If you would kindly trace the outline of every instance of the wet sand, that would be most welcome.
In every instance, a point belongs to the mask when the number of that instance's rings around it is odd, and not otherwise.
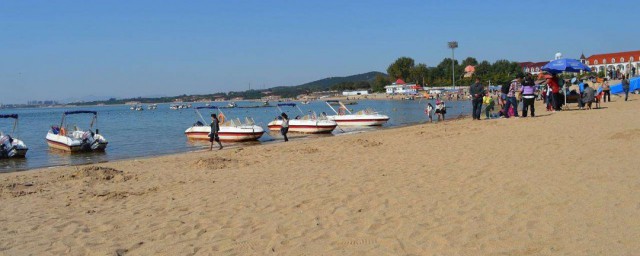
[[[206,152],[194,152],[158,157],[126,160],[94,165],[59,167],[0,175],[0,255],[116,255],[336,255],[632,255],[640,251],[640,160],[636,155],[640,152],[640,96],[632,95],[630,103],[613,96],[615,102],[603,104],[603,109],[565,111],[551,114],[538,104],[538,117],[482,121],[458,120],[436,124],[424,124],[357,134]]]

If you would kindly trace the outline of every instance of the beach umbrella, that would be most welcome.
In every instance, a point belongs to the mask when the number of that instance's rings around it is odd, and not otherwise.
[[[554,60],[543,66],[541,70],[556,74],[564,72],[569,72],[592,71],[589,67],[578,60],[572,59],[562,58],[564,59],[560,59]]]
[[[574,59],[562,58],[551,61],[542,67],[542,70],[555,74],[566,72],[575,72],[586,71],[590,72],[591,70],[589,67],[578,60]],[[564,87],[563,90],[565,105],[566,107],[566,97],[567,95]]]

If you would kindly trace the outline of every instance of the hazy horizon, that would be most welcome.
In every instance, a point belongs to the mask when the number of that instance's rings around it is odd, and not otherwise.
[[[551,59],[556,52],[562,52],[565,57],[579,57],[582,52],[587,56],[599,53],[638,50],[640,37],[631,33],[636,26],[632,19],[640,10],[640,5],[624,1],[610,1],[605,4],[599,1],[540,1],[532,5],[519,1],[488,1],[479,2],[453,1],[304,1],[296,2],[274,1],[244,1],[187,3],[179,1],[112,1],[99,3],[70,1],[7,1],[0,3],[0,41],[4,43],[0,50],[0,103],[25,103],[29,100],[60,100],[93,95],[99,97],[133,97],[155,95],[201,94],[254,88],[296,85],[328,77],[345,76],[374,71],[385,72],[388,65],[401,56],[413,57],[417,62],[433,66],[451,55],[446,42],[456,40],[460,46],[455,52],[458,60],[471,56],[481,60],[543,61]]]

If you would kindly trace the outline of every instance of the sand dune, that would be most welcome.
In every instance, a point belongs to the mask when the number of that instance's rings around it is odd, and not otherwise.
[[[127,160],[88,166],[61,167],[0,175],[0,254],[11,255],[302,255],[634,255],[640,250],[640,159],[636,156],[640,151],[640,98],[633,96],[633,101],[602,104],[605,109],[551,113],[538,106],[538,118],[482,121],[459,120],[437,124],[425,124],[343,136],[303,140],[210,152],[195,152],[159,157]]]

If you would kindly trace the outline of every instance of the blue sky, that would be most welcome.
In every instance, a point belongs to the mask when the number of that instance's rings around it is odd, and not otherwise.
[[[90,95],[124,97],[210,93],[214,92],[266,87],[298,84],[331,76],[341,76],[373,71],[385,71],[388,65],[400,56],[408,56],[431,67],[452,53],[446,47],[446,41],[457,40],[461,46],[456,51],[456,58],[473,57],[490,60],[540,61],[551,58],[557,50],[569,57],[578,57],[583,50],[586,55],[616,51],[638,50],[640,46],[637,17],[640,7],[635,1],[494,1],[221,1],[21,1],[1,0],[0,8],[0,103],[23,103],[30,99],[56,99],[77,98]]]

